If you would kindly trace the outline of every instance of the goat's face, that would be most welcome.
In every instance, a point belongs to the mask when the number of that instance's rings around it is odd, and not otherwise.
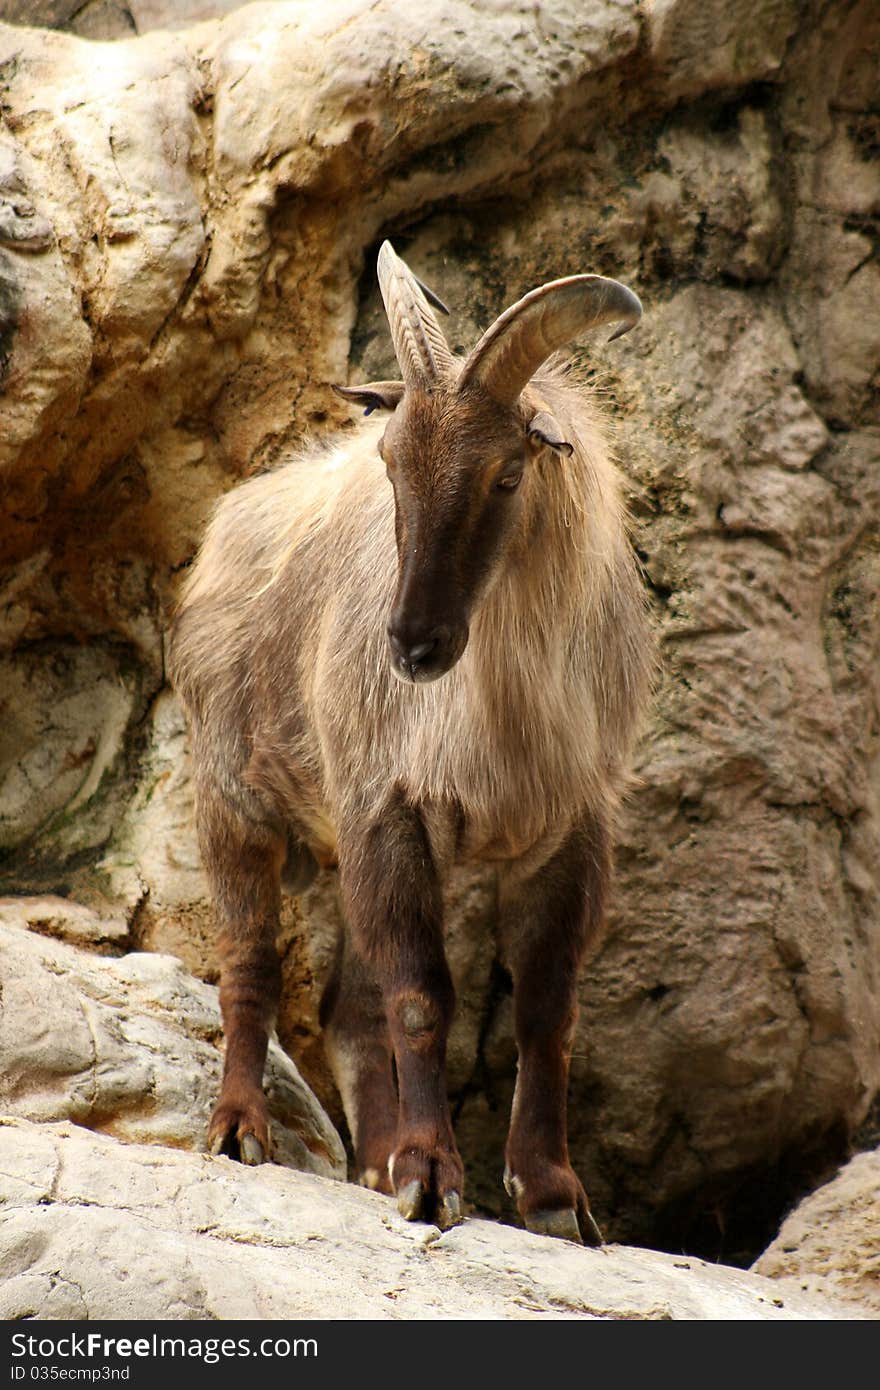
[[[430,682],[446,673],[461,658],[468,640],[470,617],[500,570],[521,509],[534,445],[518,410],[500,406],[478,389],[469,393],[407,391],[388,423],[379,450],[394,490],[398,565],[398,585],[387,624],[392,669],[401,680]]]
[[[529,489],[532,455],[547,447],[570,454],[571,448],[553,417],[542,410],[528,419],[520,394],[548,356],[579,333],[603,323],[617,323],[616,338],[637,322],[642,310],[637,296],[617,282],[587,273],[543,284],[505,311],[483,335],[464,363],[456,362],[430,305],[446,309],[384,242],[376,266],[402,380],[336,388],[340,394],[367,407],[393,410],[380,447],[395,493],[398,584],[387,625],[393,670],[402,680],[431,681],[447,672],[465,651],[472,612],[500,570]]]

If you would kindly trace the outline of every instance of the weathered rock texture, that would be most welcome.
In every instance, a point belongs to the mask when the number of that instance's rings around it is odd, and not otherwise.
[[[839,1153],[880,1085],[880,796],[878,778],[880,431],[877,418],[878,324],[876,81],[880,28],[869,0],[622,3],[485,4],[331,0],[320,6],[263,4],[189,30],[94,46],[67,34],[0,28],[0,291],[3,365],[0,818],[6,891],[110,898],[126,912],[134,945],[174,951],[208,977],[214,969],[178,707],[163,687],[162,638],[178,582],[217,494],[309,435],[350,424],[326,383],[391,367],[374,281],[374,247],[386,233],[453,306],[452,342],[466,344],[508,303],[542,280],[589,268],[633,283],[647,304],[643,326],[618,345],[583,348],[619,421],[618,444],[664,645],[665,675],[622,841],[613,932],[585,978],[572,1081],[571,1148],[609,1233],[731,1255],[760,1248],[784,1204],[776,1178],[803,1185],[811,1162]],[[487,1211],[502,1210],[498,1175],[514,1065],[507,980],[493,964],[491,887],[469,877],[456,887],[452,956],[462,1002],[450,1069],[472,1197]],[[291,908],[284,933],[288,999],[280,1031],[330,1103],[316,1048],[315,1000],[336,911],[326,883],[310,895],[311,938]]]
[[[126,1141],[201,1150],[220,1080],[220,1018],[215,989],[189,976],[173,957],[135,952],[116,960],[98,956],[0,923],[0,977],[4,983],[0,1016],[0,1112],[35,1120],[66,1119]],[[273,1117],[273,1141],[279,1163],[333,1178],[345,1177],[345,1155],[336,1132],[284,1052],[273,1041],[267,1065],[267,1093]]]
[[[785,1287],[832,1297],[880,1317],[880,1150],[858,1154],[832,1180],[805,1199],[785,1220],[776,1238],[753,1266],[754,1271],[772,1277]]]
[[[271,1166],[245,1171],[231,1161],[118,1144],[65,1124],[45,1125],[0,1120],[0,1318],[134,1318],[165,1319],[402,1318],[515,1319],[833,1319],[859,1316],[830,1300],[786,1290],[756,1275],[660,1254],[612,1247],[596,1252],[476,1220],[442,1235],[434,1226],[405,1224],[388,1198]]]
[[[0,21],[64,30],[92,40],[105,40],[127,38],[156,29],[176,30],[228,13],[240,7],[240,0],[0,0]]]
[[[87,946],[106,954],[123,950],[131,945],[129,927],[124,915],[97,911],[71,899],[49,895],[0,898],[0,923],[4,927],[23,928],[51,938]]]

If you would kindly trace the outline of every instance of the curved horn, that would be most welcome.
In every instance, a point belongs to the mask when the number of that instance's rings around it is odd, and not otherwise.
[[[429,386],[449,378],[453,373],[453,356],[420,283],[386,240],[380,248],[377,265],[379,284],[389,322],[394,348],[406,386]]]
[[[458,381],[458,390],[477,382],[501,404],[512,404],[539,367],[553,352],[590,329],[609,322],[621,322],[609,341],[622,335],[639,321],[642,311],[641,303],[633,292],[617,281],[594,275],[584,274],[549,282],[532,291],[504,312],[484,334],[468,358]]]

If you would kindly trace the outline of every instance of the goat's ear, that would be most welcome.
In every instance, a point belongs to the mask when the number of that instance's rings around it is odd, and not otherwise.
[[[369,415],[376,409],[394,410],[402,398],[405,390],[404,383],[399,381],[381,381],[355,386],[343,386],[334,384],[332,388],[337,394],[348,400],[365,407],[364,414]]]
[[[548,412],[540,411],[533,416],[527,427],[528,438],[536,445],[544,445],[558,452],[569,455],[573,452],[573,446],[563,438],[561,429],[555,418]]]

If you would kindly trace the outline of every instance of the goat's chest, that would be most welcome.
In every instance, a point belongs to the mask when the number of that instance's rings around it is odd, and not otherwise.
[[[433,808],[436,817],[444,807],[454,829],[454,858],[469,861],[499,861],[520,858],[536,844],[566,827],[593,798],[599,758],[594,711],[588,690],[563,676],[545,681],[539,692],[525,687],[523,681],[475,689],[462,680],[439,697],[426,701],[418,719],[409,720],[401,746],[405,751],[399,767],[399,778],[413,802]],[[445,844],[453,831],[444,829]]]

